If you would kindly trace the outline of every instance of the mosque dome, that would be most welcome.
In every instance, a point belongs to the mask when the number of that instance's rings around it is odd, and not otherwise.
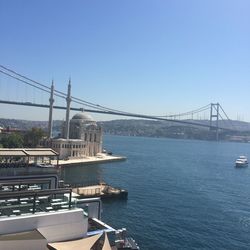
[[[88,114],[84,112],[80,112],[80,113],[75,114],[72,118],[71,120],[73,121],[77,120],[81,120],[83,122],[94,122],[93,118]]]

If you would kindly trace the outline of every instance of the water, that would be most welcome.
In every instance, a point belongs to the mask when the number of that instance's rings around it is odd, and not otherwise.
[[[166,139],[131,137],[106,136],[104,142],[106,148],[117,154],[128,156],[127,161],[95,165],[69,167],[61,170],[66,182],[87,182],[97,180],[103,180],[112,185],[126,188],[129,192],[128,201],[108,201],[103,204],[103,220],[116,228],[126,227],[130,235],[134,237],[142,249],[250,249],[250,168],[235,169],[234,162],[239,155],[244,154],[250,158],[250,144]]]

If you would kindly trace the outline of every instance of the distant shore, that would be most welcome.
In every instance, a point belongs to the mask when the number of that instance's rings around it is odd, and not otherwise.
[[[126,157],[122,156],[114,155],[100,154],[102,155],[80,158],[64,160],[59,160],[58,165],[61,166],[67,166],[79,164],[85,165],[83,164],[89,164],[104,163],[116,161],[122,161],[126,160]],[[56,164],[56,160],[51,163]]]

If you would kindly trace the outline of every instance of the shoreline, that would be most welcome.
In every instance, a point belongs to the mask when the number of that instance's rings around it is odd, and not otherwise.
[[[127,158],[123,156],[115,155],[97,155],[99,156],[95,156],[80,158],[64,160],[59,160],[58,162],[58,166],[67,166],[79,164],[85,165],[90,164],[106,163],[116,161],[125,161]],[[56,161],[52,161],[52,163],[56,165]]]

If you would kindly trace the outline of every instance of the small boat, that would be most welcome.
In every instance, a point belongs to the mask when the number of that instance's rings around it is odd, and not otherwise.
[[[240,156],[235,162],[235,166],[238,167],[244,167],[248,166],[248,160],[246,156]]]
[[[55,168],[55,165],[52,164],[40,163],[35,165],[38,167],[41,168]]]

